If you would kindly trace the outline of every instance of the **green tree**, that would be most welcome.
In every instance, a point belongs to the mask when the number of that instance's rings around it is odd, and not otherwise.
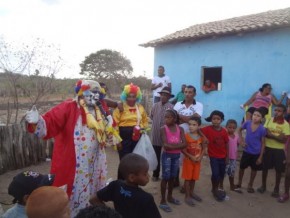
[[[130,60],[129,60],[124,56],[120,53],[116,51],[105,49],[98,51],[95,53],[90,54],[89,56],[85,57],[85,60],[80,64],[81,70],[80,74],[92,79],[115,79],[115,80],[126,77],[130,77],[132,74],[133,68],[132,68]]]

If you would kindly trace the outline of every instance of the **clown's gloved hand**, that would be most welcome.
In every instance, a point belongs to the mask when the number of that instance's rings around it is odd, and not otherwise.
[[[35,124],[39,121],[40,117],[39,113],[35,105],[33,105],[32,109],[30,111],[26,112],[25,119],[28,123]]]

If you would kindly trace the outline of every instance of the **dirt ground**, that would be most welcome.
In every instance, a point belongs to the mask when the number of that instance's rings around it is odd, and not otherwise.
[[[274,183],[274,173],[272,169],[269,173],[268,184],[268,190],[263,194],[257,193],[251,194],[247,193],[246,189],[249,178],[250,169],[246,170],[245,176],[243,182],[243,194],[241,194],[229,191],[229,183],[227,178],[225,178],[224,186],[229,199],[223,202],[216,202],[213,198],[210,191],[211,186],[210,177],[211,173],[208,158],[203,158],[200,180],[196,184],[196,193],[202,197],[203,201],[200,203],[196,203],[195,207],[191,207],[183,203],[179,206],[171,205],[173,210],[171,213],[160,212],[163,218],[169,218],[209,217],[222,218],[242,217],[253,218],[282,218],[289,217],[290,211],[290,201],[283,204],[277,202],[271,195]],[[50,162],[45,162],[39,165],[8,172],[0,176],[0,202],[11,203],[12,197],[7,194],[7,188],[14,175],[24,170],[30,169],[44,173],[49,173]],[[108,171],[108,179],[111,178],[115,179],[118,163],[118,154],[110,148],[107,149]],[[156,204],[158,205],[160,200],[160,182],[153,182],[151,181],[143,188],[154,196]],[[261,185],[261,172],[259,172],[256,179],[254,186],[255,189]],[[184,195],[180,193],[177,187],[174,191],[174,197],[175,197],[183,201]],[[280,192],[283,192],[284,177],[282,179]],[[6,210],[12,205],[2,205],[3,209]]]

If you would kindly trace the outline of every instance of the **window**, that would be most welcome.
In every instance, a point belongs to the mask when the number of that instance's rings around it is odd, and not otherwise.
[[[210,91],[220,91],[222,86],[221,87],[222,81],[222,67],[202,67],[202,77],[201,82],[202,82],[201,86],[202,88],[206,93]]]

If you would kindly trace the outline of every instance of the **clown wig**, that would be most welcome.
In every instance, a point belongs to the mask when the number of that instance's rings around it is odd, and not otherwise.
[[[121,94],[120,98],[122,102],[125,102],[128,96],[128,95],[132,93],[136,95],[136,102],[140,103],[142,99],[142,94],[140,88],[132,83],[128,85],[126,85],[125,84],[124,89],[122,93]]]
[[[96,89],[100,90],[102,89],[99,83],[95,81],[91,80],[80,80],[78,81],[77,82],[75,88],[75,92],[77,95],[78,96],[82,96],[84,91],[95,89],[93,88],[98,88]]]

